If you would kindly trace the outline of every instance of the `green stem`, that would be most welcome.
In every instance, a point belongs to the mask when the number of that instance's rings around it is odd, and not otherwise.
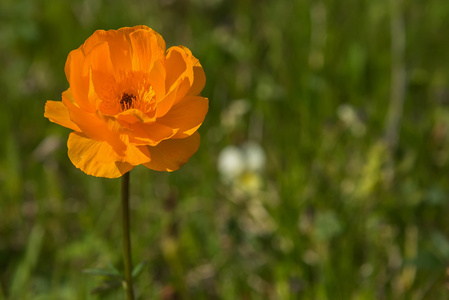
[[[129,171],[122,176],[122,214],[123,236],[123,252],[125,275],[125,279],[126,285],[125,287],[127,295],[127,300],[134,300],[133,284],[132,279],[132,270],[131,247],[130,235],[129,216]]]

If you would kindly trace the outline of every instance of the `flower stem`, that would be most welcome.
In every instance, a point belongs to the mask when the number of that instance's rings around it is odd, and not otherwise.
[[[125,287],[127,295],[127,300],[134,300],[133,284],[132,279],[132,270],[131,247],[130,235],[129,216],[129,172],[122,175],[122,215],[123,237],[123,252],[125,275],[125,280],[126,284]]]

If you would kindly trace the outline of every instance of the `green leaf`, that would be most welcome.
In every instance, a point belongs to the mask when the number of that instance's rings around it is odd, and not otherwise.
[[[132,276],[134,279],[138,277],[140,275],[144,268],[147,264],[147,262],[145,261],[140,263],[134,267],[132,272]]]
[[[15,272],[12,281],[10,293],[10,299],[18,299],[24,297],[24,287],[28,286],[32,277],[32,273],[35,268],[39,258],[40,253],[42,246],[43,239],[45,234],[45,230],[39,225],[35,225],[32,230],[29,237],[28,242],[26,249],[25,255]]]
[[[108,264],[108,268],[111,272],[112,273],[113,273],[122,277],[123,277],[120,271],[113,266],[114,265],[109,262]]]

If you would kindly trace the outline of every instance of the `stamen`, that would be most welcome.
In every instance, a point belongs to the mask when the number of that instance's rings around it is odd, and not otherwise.
[[[120,100],[120,104],[123,111],[129,109],[133,107],[133,100],[136,100],[136,96],[135,96],[132,94],[123,93],[123,94]]]

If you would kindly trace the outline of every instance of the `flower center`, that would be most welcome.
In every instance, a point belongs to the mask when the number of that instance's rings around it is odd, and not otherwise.
[[[101,100],[99,108],[102,113],[108,115],[116,115],[131,109],[139,110],[150,117],[154,117],[157,106],[156,94],[145,73],[133,72],[122,72],[118,78],[111,78],[104,84],[95,90]]]
[[[133,107],[133,101],[136,100],[136,96],[132,95],[134,94],[123,93],[121,98],[120,100],[120,104],[123,111],[129,109]]]

